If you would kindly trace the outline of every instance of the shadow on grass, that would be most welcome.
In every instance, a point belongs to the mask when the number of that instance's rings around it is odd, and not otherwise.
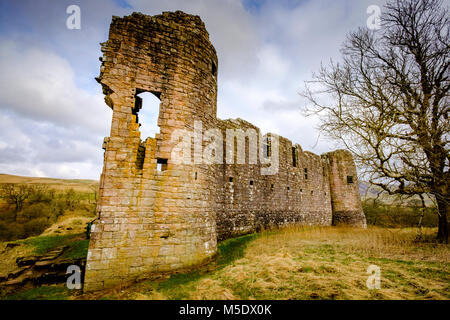
[[[218,243],[217,253],[215,261],[210,264],[192,272],[171,275],[169,279],[162,281],[155,285],[155,289],[163,291],[173,299],[182,299],[187,296],[182,292],[178,291],[179,287],[183,285],[186,285],[199,279],[206,275],[219,270],[223,268],[244,256],[245,250],[250,242],[260,236],[260,234],[249,234],[236,238],[228,239]]]

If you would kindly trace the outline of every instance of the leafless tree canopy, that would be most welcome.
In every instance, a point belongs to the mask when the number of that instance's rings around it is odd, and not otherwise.
[[[341,143],[352,152],[362,171],[364,177],[390,194],[432,194],[436,199],[439,211],[439,225],[438,238],[447,242],[448,237],[449,193],[449,85],[449,48],[450,42],[448,9],[440,0],[396,0],[386,4],[381,17],[381,29],[372,31],[365,28],[350,33],[341,51],[343,59],[341,63],[332,62],[327,66],[323,66],[301,94],[312,103],[307,109],[307,113],[319,114],[322,120],[321,130]]]
[[[0,185],[0,197],[4,199],[7,203],[15,206],[15,212],[22,210],[24,201],[28,199],[33,192],[33,187],[25,184],[19,184],[8,183]]]

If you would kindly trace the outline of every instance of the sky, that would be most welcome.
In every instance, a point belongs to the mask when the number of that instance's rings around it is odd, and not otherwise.
[[[112,111],[104,102],[101,86],[93,79],[99,75],[101,50],[99,43],[106,41],[112,16],[124,16],[136,12],[152,15],[179,10],[200,16],[205,24],[218,55],[218,118],[242,118],[260,127],[262,131],[279,134],[301,145],[303,149],[319,154],[337,148],[334,142],[326,139],[317,129],[318,118],[303,116],[302,109],[308,104],[299,94],[321,64],[328,64],[331,59],[339,62],[341,45],[349,32],[365,26],[370,16],[367,12],[368,6],[377,5],[383,10],[384,0],[149,0],[53,0],[15,1],[1,0],[0,8],[0,173],[42,177],[99,179],[103,164],[102,138],[109,136]],[[144,107],[140,114],[143,131],[153,132],[156,114],[145,102],[150,99],[144,98]],[[70,15],[65,12],[71,4],[80,7],[80,29],[67,29],[66,22]]]

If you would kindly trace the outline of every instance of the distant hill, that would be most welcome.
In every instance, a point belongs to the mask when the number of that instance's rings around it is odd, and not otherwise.
[[[380,187],[372,185],[370,183],[363,181],[359,181],[359,192],[362,198],[373,198],[377,196],[382,190]]]
[[[359,190],[362,200],[371,199],[376,198],[380,192],[381,194],[378,198],[381,202],[393,204],[395,203],[398,204],[404,203],[404,204],[413,199],[420,201],[419,196],[415,196],[411,198],[402,197],[403,199],[398,195],[389,195],[386,193],[381,193],[383,190],[379,187],[371,184],[368,182],[363,181],[359,181]],[[429,198],[425,196],[425,204],[428,206],[434,206],[433,201]]]
[[[72,188],[76,191],[85,192],[91,191],[90,186],[94,185],[98,185],[99,182],[95,180],[83,179],[61,179],[53,178],[35,177],[15,176],[17,175],[1,174],[0,172],[0,184],[5,183],[13,183],[36,184],[46,184],[50,188],[59,190],[63,190]]]

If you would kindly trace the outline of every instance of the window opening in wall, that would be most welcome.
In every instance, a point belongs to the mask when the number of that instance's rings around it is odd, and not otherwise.
[[[212,74],[214,77],[217,76],[217,67],[214,61],[212,61]]]
[[[148,137],[155,137],[155,134],[160,132],[157,123],[159,115],[161,102],[160,97],[161,92],[150,92],[139,89],[136,89],[135,101],[135,105],[132,112],[136,117],[136,122],[139,123],[139,130],[141,134],[141,140],[144,140]]]
[[[271,184],[271,191],[274,191],[274,184]]]
[[[253,186],[254,183],[253,180],[250,180],[250,186]]]
[[[287,188],[287,191],[291,190],[290,189],[289,185]]]
[[[265,158],[270,158],[271,156],[271,148],[270,137],[265,137],[263,143],[263,153]]]
[[[353,176],[347,176],[347,184],[353,184]]]
[[[137,169],[142,170],[143,168],[145,157],[145,145],[142,141],[139,146],[138,148],[136,160],[136,165]]]
[[[229,182],[232,183],[233,181],[233,177],[229,177]]]
[[[158,158],[157,161],[157,171],[163,171],[167,170],[167,159]]]
[[[297,151],[296,147],[292,147],[292,159],[293,167],[297,167]]]
[[[313,191],[311,191],[311,195],[313,195]]]
[[[308,180],[308,172],[307,168],[304,168],[304,174],[305,180]]]
[[[194,179],[197,180],[197,172],[195,172]]]

